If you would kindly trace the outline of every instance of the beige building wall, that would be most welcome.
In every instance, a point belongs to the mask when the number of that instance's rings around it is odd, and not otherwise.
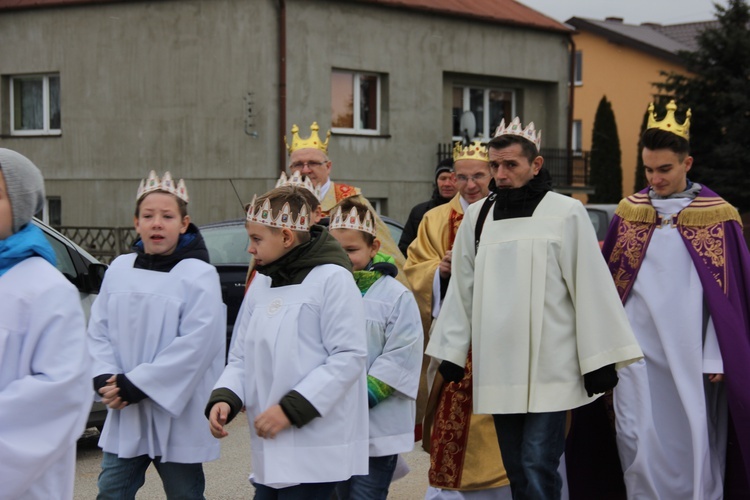
[[[640,128],[644,115],[657,90],[652,83],[665,81],[659,72],[684,72],[684,67],[638,50],[609,42],[603,37],[586,32],[578,32],[574,37],[577,51],[582,51],[582,84],[576,86],[574,97],[574,120],[582,120],[582,146],[584,151],[591,151],[593,127],[597,108],[602,97],[606,95],[607,99],[611,102],[617,126],[622,156],[623,196],[633,194]]]

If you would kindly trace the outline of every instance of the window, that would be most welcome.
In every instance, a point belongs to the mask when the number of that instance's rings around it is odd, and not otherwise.
[[[582,78],[582,52],[576,50],[575,55],[574,81],[575,85],[583,85]]]
[[[11,135],[59,135],[61,131],[60,90],[60,78],[58,74],[42,75],[16,76],[11,78],[10,93]]]
[[[458,86],[453,86],[452,119],[453,125],[452,129],[453,140],[460,140],[465,132],[460,129],[460,121],[462,114],[466,111],[471,111],[474,115],[476,122],[476,128],[475,137],[490,138],[502,119],[512,120],[515,110],[515,93],[511,90]]]
[[[381,123],[381,76],[376,74],[340,71],[333,70],[331,79],[332,130],[336,132],[363,134],[379,134]]]
[[[576,155],[580,155],[582,152],[582,120],[574,120],[572,124],[571,148]]]

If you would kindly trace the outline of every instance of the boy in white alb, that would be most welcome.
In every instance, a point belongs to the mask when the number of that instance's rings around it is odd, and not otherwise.
[[[108,269],[100,293],[93,306],[89,325],[90,351],[94,359],[94,387],[110,409],[99,443],[104,452],[99,480],[99,499],[133,498],[144,482],[146,470],[152,461],[161,477],[167,498],[202,499],[205,485],[202,463],[219,458],[219,443],[205,427],[203,409],[224,365],[225,341],[225,313],[217,271],[208,263],[208,251],[198,230],[187,215],[188,196],[182,179],[176,186],[168,172],[160,180],[152,170],[148,180],[142,182],[136,198],[135,226],[140,238],[134,246],[135,253],[118,257]]]
[[[226,437],[224,426],[245,406],[254,430],[251,434],[253,481],[256,488],[255,499],[314,499],[329,500],[337,482],[367,473],[368,420],[366,378],[367,344],[362,299],[351,275],[351,263],[339,244],[319,225],[310,226],[310,209],[299,187],[285,186],[274,189],[252,202],[248,210],[246,227],[250,240],[249,251],[255,258],[257,272],[243,301],[235,327],[227,366],[216,386],[206,410],[211,431],[215,437]]]
[[[411,292],[394,278],[398,271],[392,258],[379,252],[380,242],[376,237],[373,213],[363,204],[348,197],[333,210],[328,232],[340,243],[352,262],[355,280],[364,300],[368,347],[367,380],[369,411],[369,475],[355,476],[337,486],[338,500],[386,500],[399,454],[412,451],[414,443],[413,426],[422,359],[423,334],[419,309]]]
[[[88,371],[90,363],[85,344],[85,321],[77,289],[55,268],[55,253],[40,229],[30,222],[33,215],[42,209],[45,197],[43,175],[32,162],[17,152],[0,148],[0,499],[24,500],[73,499],[77,440],[83,431],[92,401]]]

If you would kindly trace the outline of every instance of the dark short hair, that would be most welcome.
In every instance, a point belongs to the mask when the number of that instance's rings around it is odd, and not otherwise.
[[[639,145],[641,149],[646,148],[650,150],[656,150],[667,149],[681,156],[687,156],[690,151],[689,140],[670,132],[656,128],[652,128],[647,130],[642,134]]]
[[[331,209],[331,215],[339,207],[341,208],[344,218],[352,208],[356,208],[359,215],[360,223],[364,220],[366,212],[370,211],[371,216],[374,224],[377,215],[369,209],[366,205],[358,200],[349,197],[344,199]],[[374,235],[359,230],[368,246],[372,246],[376,238]]]
[[[532,163],[536,157],[540,155],[539,151],[534,143],[523,137],[511,134],[507,134],[496,137],[489,141],[487,145],[488,149],[494,149],[498,150],[507,148],[515,144],[520,144],[523,152],[529,161],[529,163]]]
[[[173,196],[177,202],[178,208],[180,214],[183,219],[188,215],[187,208],[187,202],[186,202],[174,194],[167,191],[161,190],[156,190],[148,193],[137,200],[135,211],[135,217],[138,218],[140,211],[140,206],[143,200],[150,194],[154,192],[169,194]]]

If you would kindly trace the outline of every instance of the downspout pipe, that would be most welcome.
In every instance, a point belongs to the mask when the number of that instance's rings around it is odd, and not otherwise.
[[[286,71],[287,55],[286,26],[286,4],[285,0],[279,0],[279,62],[279,93],[278,97],[279,105],[279,115],[278,119],[279,127],[278,143],[279,149],[279,173],[286,171],[286,149],[284,141],[284,137],[286,133],[286,85],[287,75]]]
[[[573,175],[574,171],[573,167],[572,130],[574,115],[575,72],[576,56],[576,46],[574,41],[573,34],[568,34],[568,40],[570,49],[569,76],[569,93],[567,137],[567,156],[568,178],[571,185],[573,184]]]

